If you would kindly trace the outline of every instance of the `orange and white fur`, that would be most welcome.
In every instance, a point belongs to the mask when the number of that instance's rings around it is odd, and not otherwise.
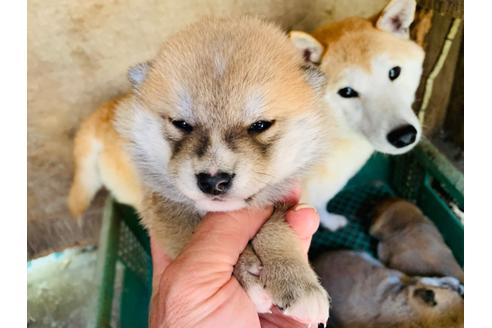
[[[107,188],[119,202],[138,208],[142,198],[142,186],[135,167],[125,147],[125,142],[116,131],[113,124],[118,105],[129,96],[125,96],[108,102],[95,111],[81,124],[74,141],[74,176],[68,199],[68,206],[73,217],[80,219],[98,190],[103,186]]]
[[[420,141],[421,129],[418,119],[411,108],[421,75],[424,52],[421,47],[409,39],[409,28],[414,18],[415,0],[392,0],[379,16],[372,19],[353,17],[320,27],[310,34],[294,31],[289,35],[306,60],[318,64],[327,77],[327,84],[324,98],[339,128],[336,142],[332,143],[324,163],[304,181],[302,201],[315,206],[319,211],[322,225],[334,231],[348,222],[345,217],[327,212],[326,204],[366,162],[374,150],[389,154],[402,154],[413,148]]]

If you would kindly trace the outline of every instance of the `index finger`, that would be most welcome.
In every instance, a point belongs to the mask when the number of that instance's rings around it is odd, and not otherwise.
[[[315,209],[304,204],[298,204],[296,207],[290,210],[286,214],[286,221],[290,226],[296,233],[300,240],[303,251],[307,254],[311,241],[313,235],[317,230],[320,223],[320,219],[318,214]]]

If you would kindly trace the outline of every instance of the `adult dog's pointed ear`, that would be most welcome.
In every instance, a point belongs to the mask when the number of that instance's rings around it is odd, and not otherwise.
[[[129,68],[127,74],[128,79],[130,82],[133,88],[138,88],[143,82],[146,78],[149,70],[151,66],[151,62],[147,60],[147,62],[137,64]]]
[[[323,45],[319,42],[312,36],[307,33],[299,31],[292,31],[288,34],[290,39],[303,57],[306,62],[318,65],[321,61],[321,60],[324,49]]]
[[[415,0],[391,0],[383,10],[376,22],[376,28],[388,32],[392,33],[401,38],[409,38],[409,29],[414,19],[416,4]]]

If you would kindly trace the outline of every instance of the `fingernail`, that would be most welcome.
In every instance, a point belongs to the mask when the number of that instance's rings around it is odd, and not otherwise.
[[[299,203],[299,204],[295,206],[294,211],[296,211],[307,208],[315,210],[316,209],[311,206],[307,204],[303,203]]]

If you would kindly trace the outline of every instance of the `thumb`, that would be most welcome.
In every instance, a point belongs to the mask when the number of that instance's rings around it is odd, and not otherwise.
[[[201,264],[201,267],[216,267],[222,264],[231,271],[237,262],[239,256],[247,245],[264,223],[272,214],[272,207],[265,209],[259,209],[249,208],[238,211],[209,213],[204,217],[195,231],[190,241],[180,254],[176,260],[185,260],[190,265]],[[202,266],[208,263],[214,266]]]

